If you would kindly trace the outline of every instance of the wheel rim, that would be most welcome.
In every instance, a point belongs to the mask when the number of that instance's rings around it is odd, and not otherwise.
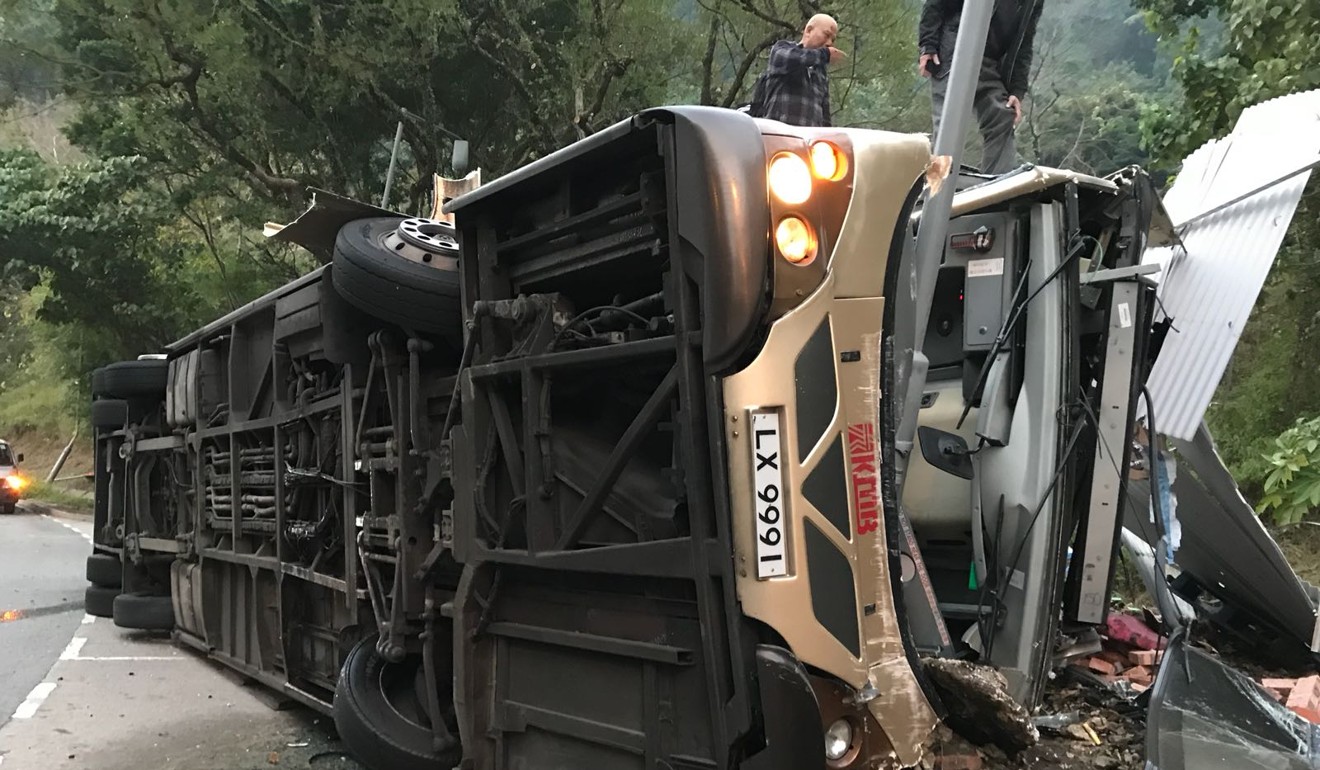
[[[392,252],[414,261],[431,264],[436,256],[457,259],[459,252],[458,244],[451,225],[435,220],[420,218],[408,218],[400,221],[397,227],[385,236],[383,246]]]
[[[431,722],[425,706],[421,701],[417,683],[423,667],[419,661],[414,667],[402,664],[386,663],[380,666],[377,682],[377,687],[387,707],[399,718],[419,728],[431,731]]]

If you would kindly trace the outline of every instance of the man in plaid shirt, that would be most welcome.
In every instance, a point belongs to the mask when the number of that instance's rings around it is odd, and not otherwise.
[[[758,95],[753,102],[759,102],[758,116],[780,121],[791,125],[820,127],[831,125],[830,100],[827,67],[845,55],[833,46],[838,30],[837,22],[827,14],[817,14],[808,21],[800,42],[778,41],[772,46],[766,72],[757,84]]]

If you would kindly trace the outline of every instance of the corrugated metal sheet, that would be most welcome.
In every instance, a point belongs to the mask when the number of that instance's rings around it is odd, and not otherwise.
[[[1176,181],[1163,201],[1182,238],[1182,245],[1148,250],[1143,261],[1163,265],[1159,294],[1163,311],[1173,318],[1174,331],[1169,334],[1149,380],[1161,434],[1191,441],[1217,388],[1274,261],[1311,173],[1295,173],[1320,159],[1320,90],[1279,98],[1247,109],[1229,136],[1204,145],[1185,160]],[[1249,194],[1291,174],[1289,178],[1254,195]]]

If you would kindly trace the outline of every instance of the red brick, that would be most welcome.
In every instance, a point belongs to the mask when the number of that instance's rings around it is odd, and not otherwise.
[[[1136,684],[1150,685],[1153,681],[1153,675],[1149,669],[1143,666],[1134,666],[1123,673],[1122,677],[1127,680]]]
[[[1118,669],[1114,664],[1098,656],[1094,656],[1086,659],[1086,667],[1091,670],[1102,675],[1107,675],[1112,676],[1116,674]]]
[[[1320,723],[1320,711],[1304,707],[1296,706],[1289,706],[1290,710],[1312,723]]]
[[[1313,675],[1297,680],[1285,703],[1291,709],[1299,708],[1313,710],[1320,710],[1320,676]]]
[[[958,754],[944,754],[936,758],[935,766],[936,770],[982,770],[983,762],[980,754],[970,753],[960,753]]]
[[[1134,664],[1145,666],[1153,666],[1162,660],[1163,655],[1162,651],[1148,650],[1134,650],[1128,654]]]
[[[1129,668],[1132,664],[1127,655],[1123,653],[1111,650],[1105,650],[1095,655],[1098,657],[1114,665],[1116,673],[1121,672]]]
[[[1297,680],[1293,679],[1279,678],[1265,678],[1260,681],[1261,686],[1268,692],[1273,699],[1279,702],[1283,702],[1295,687]]]

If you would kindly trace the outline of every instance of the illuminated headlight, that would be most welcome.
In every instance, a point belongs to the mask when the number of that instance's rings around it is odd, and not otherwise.
[[[27,483],[25,479],[17,475],[10,475],[5,478],[5,483],[10,489],[16,492],[21,490]]]
[[[803,220],[793,215],[781,219],[775,230],[775,238],[776,246],[782,256],[791,263],[801,265],[809,263],[815,256],[817,251],[817,240],[811,226]]]
[[[847,159],[839,149],[829,142],[820,141],[811,145],[810,151],[812,171],[816,177],[825,180],[836,181],[844,177],[847,172]]]
[[[847,755],[853,743],[853,731],[851,723],[846,719],[838,719],[829,726],[825,733],[825,750],[826,758],[831,761],[839,761]]]
[[[813,182],[811,172],[806,161],[798,155],[785,152],[777,155],[772,159],[768,171],[768,182],[771,193],[782,202],[789,205],[799,205],[807,201],[811,195]]]

